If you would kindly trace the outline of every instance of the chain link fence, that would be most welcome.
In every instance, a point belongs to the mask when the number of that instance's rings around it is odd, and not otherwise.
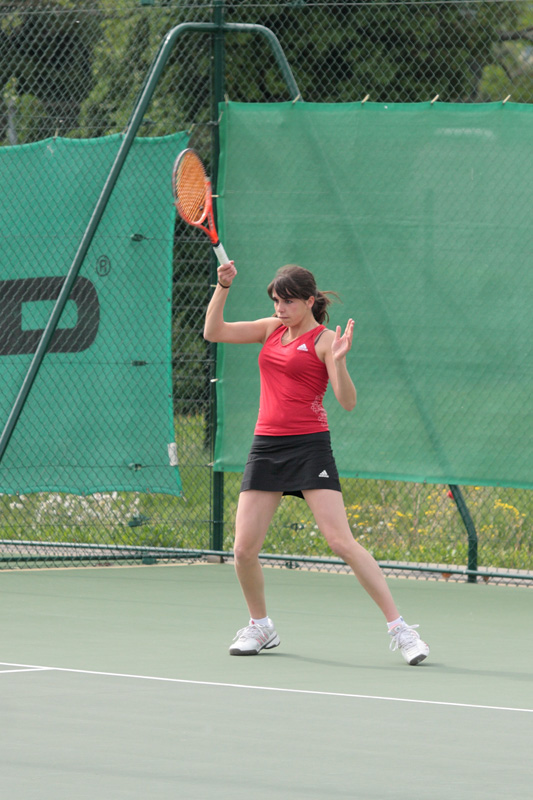
[[[516,1],[318,2],[302,0],[283,2],[184,2],[180,0],[38,0],[6,0],[0,3],[0,143],[4,149],[54,139],[89,140],[125,132],[150,66],[167,31],[182,23],[252,23],[266,26],[277,35],[305,102],[327,103],[356,102],[368,97],[374,102],[440,102],[478,103],[498,101],[533,103],[533,3]],[[166,560],[230,550],[240,474],[213,474],[214,397],[213,386],[215,351],[200,336],[214,268],[204,238],[177,221],[174,232],[172,292],[172,386],[175,433],[184,497],[148,491],[107,491],[73,494],[62,491],[0,494],[0,567],[9,567]],[[532,501],[529,492],[512,488],[462,487],[467,515],[460,516],[453,487],[384,481],[343,480],[345,502],[354,535],[391,573],[464,580],[467,568],[475,562],[486,580],[533,580]],[[232,31],[223,36],[190,29],[180,39],[160,80],[139,132],[140,137],[163,137],[183,131],[210,166],[215,163],[218,97],[223,94],[232,101],[272,103],[292,99],[268,42],[255,34]],[[278,511],[264,547],[265,558],[288,567],[339,568],[321,538],[303,502],[287,497]],[[74,224],[65,236],[65,263],[57,274],[66,274],[81,229]],[[19,174],[20,188],[32,194],[33,175]],[[47,198],[35,197],[35,215]],[[5,208],[0,213],[4,231],[9,219]],[[10,273],[3,258],[1,280]],[[46,242],[40,252],[46,261]]]

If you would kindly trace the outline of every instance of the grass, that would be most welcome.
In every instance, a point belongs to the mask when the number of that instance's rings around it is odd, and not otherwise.
[[[402,561],[456,565],[466,565],[468,560],[468,539],[466,530],[447,486],[344,479],[342,485],[348,520],[355,538],[380,561]],[[485,487],[464,487],[463,493],[478,534],[479,567],[533,570],[533,543],[531,535],[531,494],[526,491]],[[331,553],[305,504],[296,498],[285,497],[276,514],[264,547],[265,552],[282,554],[331,557]],[[229,530],[226,547],[231,543]]]
[[[46,542],[143,547],[211,549],[211,475],[208,452],[204,448],[205,435],[203,417],[193,415],[180,418],[177,428],[178,447],[185,498],[135,493],[106,492],[88,496],[67,495],[56,492],[25,495],[0,495],[0,539],[5,541]],[[355,538],[379,560],[463,565],[467,563],[467,534],[447,486],[380,481],[343,479],[343,492],[349,523]],[[532,494],[524,490],[489,487],[463,487],[463,493],[478,533],[480,568],[533,569]],[[294,556],[332,557],[331,553],[304,502],[294,497],[285,497],[276,513],[264,547],[266,553]],[[225,474],[225,527],[224,550],[231,550],[235,512],[241,474]]]

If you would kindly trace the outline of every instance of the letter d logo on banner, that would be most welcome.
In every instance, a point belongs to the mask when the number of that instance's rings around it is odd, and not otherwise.
[[[0,281],[0,355],[19,355],[35,353],[44,330],[22,330],[22,309],[24,304],[45,301],[56,301],[64,282],[64,277],[44,277]],[[49,345],[48,352],[55,353],[75,353],[84,351],[92,345],[98,332],[100,316],[100,310],[97,292],[91,281],[82,277],[78,277],[68,299],[76,304],[78,318],[75,327],[56,330]]]

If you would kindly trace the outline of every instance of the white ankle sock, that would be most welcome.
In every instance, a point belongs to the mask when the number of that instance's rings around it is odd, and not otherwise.
[[[259,619],[255,618],[256,619],[250,619],[250,624],[255,624],[265,626],[265,625],[272,626],[273,624],[270,618],[267,615],[267,617]]]
[[[404,619],[400,616],[399,618],[393,621],[391,621],[387,623],[389,632],[392,629],[397,626],[405,623]]]

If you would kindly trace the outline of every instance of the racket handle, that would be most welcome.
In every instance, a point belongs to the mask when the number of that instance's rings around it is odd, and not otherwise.
[[[229,259],[222,244],[219,241],[218,244],[213,246],[213,249],[216,255],[218,260],[221,265],[229,263]]]

